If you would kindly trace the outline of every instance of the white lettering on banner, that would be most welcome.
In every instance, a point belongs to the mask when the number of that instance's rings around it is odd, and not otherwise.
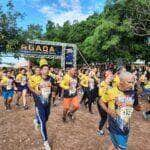
[[[38,45],[37,44],[36,51],[42,51],[41,47],[42,46]]]
[[[40,45],[28,44],[22,44],[21,46],[21,50],[32,51],[37,51],[42,52],[42,51],[46,53],[55,53],[55,48],[52,46],[44,45],[42,45],[38,44]]]

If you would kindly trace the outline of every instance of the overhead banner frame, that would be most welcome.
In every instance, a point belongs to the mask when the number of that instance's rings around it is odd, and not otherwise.
[[[60,59],[61,61],[61,67],[64,69],[68,67],[77,67],[77,46],[75,44],[65,43],[49,41],[35,40],[27,40],[27,42],[26,43],[21,45],[21,47],[19,51],[19,54],[23,57],[31,57],[40,58],[42,57],[50,59]]]

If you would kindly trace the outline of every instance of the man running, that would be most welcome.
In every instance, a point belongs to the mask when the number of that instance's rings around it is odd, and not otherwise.
[[[63,122],[66,122],[67,120],[67,114],[71,120],[72,119],[74,118],[74,114],[79,108],[79,102],[77,94],[77,77],[75,76],[76,72],[76,69],[75,68],[71,68],[67,71],[69,72],[64,76],[63,80],[62,80],[60,85],[63,90],[64,90],[64,93],[63,98],[64,96],[63,105]],[[73,105],[73,109],[71,109],[71,104]]]
[[[113,144],[116,149],[126,150],[127,148],[127,144],[129,135],[130,123],[130,119],[132,115],[133,111],[133,106],[136,105],[137,105],[134,101],[134,91],[132,90],[133,88],[134,78],[132,74],[128,72],[121,72],[119,76],[120,81],[117,87],[113,87],[113,88],[108,90],[105,95],[103,95],[101,99],[102,99],[100,103],[104,110],[108,113],[108,117],[109,129],[111,140]]]
[[[35,102],[36,114],[36,124],[41,127],[41,134],[44,142],[45,150],[49,150],[51,149],[49,144],[48,139],[46,125],[47,122],[50,114],[51,98],[51,78],[48,76],[49,72],[49,68],[46,64],[41,67],[41,79],[37,80],[38,81],[34,83],[37,85],[33,85],[37,87],[35,88],[32,87],[34,86],[29,86],[31,91],[32,91]]]

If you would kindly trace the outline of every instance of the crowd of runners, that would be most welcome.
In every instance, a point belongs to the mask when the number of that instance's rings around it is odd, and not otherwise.
[[[145,95],[149,95],[150,91],[150,67],[146,66],[143,70],[135,68],[129,71],[123,66],[117,68],[115,71],[112,66],[107,68],[91,67],[82,67],[77,70],[76,68],[69,68],[65,71],[61,69],[55,68],[50,68],[46,60],[42,58],[39,66],[34,66],[29,68],[9,69],[1,69],[0,76],[0,82],[1,94],[3,98],[4,106],[7,111],[10,111],[12,108],[12,103],[15,103],[16,107],[21,107],[25,110],[30,109],[29,97],[34,100],[35,106],[35,111],[34,124],[36,130],[40,129],[44,144],[46,150],[50,150],[51,149],[48,141],[48,137],[47,133],[46,124],[49,118],[51,107],[56,107],[60,104],[57,102],[62,102],[63,106],[62,115],[62,120],[65,124],[69,121],[75,121],[75,112],[85,106],[88,109],[89,113],[94,115],[93,110],[93,105],[96,104],[100,117],[99,128],[98,126],[97,135],[101,137],[105,134],[104,129],[105,123],[108,130],[113,145],[110,145],[110,149],[124,150],[127,149],[127,144],[129,135],[130,127],[130,119],[132,115],[134,109],[139,112],[142,108],[139,101],[139,97],[143,97]],[[150,111],[148,110],[143,113],[145,119],[150,118]],[[139,95],[138,90],[142,88],[142,92]],[[150,101],[149,96],[148,96],[147,100]]]

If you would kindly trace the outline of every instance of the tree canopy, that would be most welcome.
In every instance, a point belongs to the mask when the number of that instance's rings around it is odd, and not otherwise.
[[[76,20],[72,24],[68,21],[64,22],[63,26],[56,24],[50,20],[47,21],[46,27],[46,31],[43,33],[42,26],[33,24],[28,25],[27,31],[22,29],[18,27],[17,24],[18,19],[23,19],[23,15],[15,10],[12,0],[9,0],[7,6],[7,12],[3,12],[2,6],[0,6],[0,45],[6,52],[11,51],[16,51],[22,41],[23,42],[28,39],[40,39],[54,41],[71,43],[75,43],[78,47],[82,54],[84,55],[88,62],[107,62],[105,61],[117,62],[120,58],[127,62],[130,62],[140,58],[146,60],[148,63],[150,56],[150,49],[147,43],[148,36],[150,38],[150,0],[107,0],[104,8],[103,12],[99,13],[94,13],[85,20],[80,22]],[[78,57],[78,62],[82,62],[82,58]]]

